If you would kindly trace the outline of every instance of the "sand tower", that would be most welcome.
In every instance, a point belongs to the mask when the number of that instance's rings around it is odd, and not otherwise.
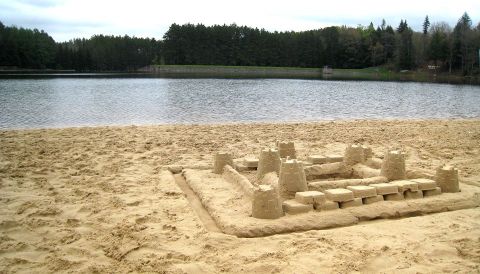
[[[257,178],[262,179],[262,177],[266,174],[270,172],[275,172],[279,175],[281,161],[280,156],[278,150],[272,149],[264,149],[266,150],[262,150],[260,155],[259,160],[257,171]]]
[[[289,157],[291,159],[296,159],[296,153],[295,149],[294,142],[283,142],[277,141],[276,144],[278,150],[281,158],[285,158]]]
[[[214,165],[213,172],[217,174],[222,174],[224,166],[227,165],[233,166],[233,159],[231,154],[230,153],[222,152],[217,152],[215,155],[214,161]]]
[[[281,197],[286,199],[293,198],[296,192],[300,192],[308,190],[306,178],[302,163],[295,160],[289,160],[283,161],[281,165],[279,179],[278,183],[279,187],[279,192]]]
[[[345,165],[350,166],[355,165],[355,164],[364,162],[365,158],[364,149],[361,145],[357,144],[353,144],[349,146],[348,146],[345,151],[344,160]]]
[[[254,192],[252,204],[252,215],[254,218],[267,219],[276,219],[284,215],[281,203],[278,194],[275,190],[271,185],[259,185]]]
[[[372,148],[365,145],[362,145],[362,146],[364,153],[364,160],[366,161],[368,159],[373,157],[373,153]]]
[[[448,165],[442,165],[436,169],[435,182],[436,180],[437,185],[441,188],[442,192],[458,192],[460,191],[459,187],[458,174],[458,169]]]
[[[389,181],[396,180],[401,180],[406,178],[405,157],[405,153],[398,150],[393,150],[386,153],[385,157],[382,163],[380,175],[386,177]]]

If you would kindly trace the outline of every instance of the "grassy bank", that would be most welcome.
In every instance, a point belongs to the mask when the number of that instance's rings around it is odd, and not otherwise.
[[[480,77],[468,77],[450,74],[434,73],[427,71],[416,71],[396,72],[381,68],[349,69],[333,69],[332,74],[323,74],[321,68],[274,67],[242,66],[221,66],[199,65],[156,65],[142,68],[139,72],[145,72],[152,73],[167,77],[188,77],[211,78],[276,78],[309,79],[348,80],[398,81],[427,82],[449,83],[456,84],[467,84],[480,85]]]
[[[322,69],[316,68],[275,67],[242,66],[220,66],[198,65],[155,65],[153,66],[146,67],[140,70],[142,72],[154,73],[162,76],[171,77],[188,77],[211,78],[290,78],[311,78],[318,79],[322,78]]]

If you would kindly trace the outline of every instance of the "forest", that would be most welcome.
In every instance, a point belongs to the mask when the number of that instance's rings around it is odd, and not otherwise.
[[[0,68],[43,69],[64,69],[80,71],[134,71],[142,67],[153,64],[247,66],[264,66],[320,68],[326,66],[337,68],[351,68],[384,67],[390,70],[412,70],[435,66],[441,71],[466,75],[479,75],[480,23],[474,26],[468,14],[464,13],[453,28],[444,22],[431,23],[427,15],[423,23],[423,30],[419,32],[413,30],[404,19],[394,28],[383,20],[380,25],[359,26],[355,27],[335,26],[306,31],[271,32],[266,30],[233,24],[207,26],[200,24],[172,24],[161,40],[123,36],[95,35],[88,39],[74,39],[67,42],[57,42],[45,32],[13,26],[6,26],[0,22]]]

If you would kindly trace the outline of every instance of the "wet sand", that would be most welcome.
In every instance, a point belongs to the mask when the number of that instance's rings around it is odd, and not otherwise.
[[[0,272],[170,272],[183,273],[214,272],[307,273],[330,272],[386,272],[426,273],[447,272],[475,273],[480,271],[480,209],[476,208],[400,219],[370,221],[347,227],[276,235],[258,238],[239,238],[218,232],[205,216],[193,209],[195,202],[188,198],[165,168],[170,165],[193,166],[207,166],[212,164],[213,154],[219,150],[228,150],[237,158],[257,155],[262,148],[274,145],[275,140],[294,140],[299,158],[322,153],[342,153],[347,143],[362,142],[371,146],[375,154],[381,157],[386,148],[399,147],[407,151],[407,166],[431,172],[442,163],[455,164],[460,170],[461,181],[480,188],[480,120],[391,121],[352,121],[291,124],[261,124],[107,127],[0,131]]]

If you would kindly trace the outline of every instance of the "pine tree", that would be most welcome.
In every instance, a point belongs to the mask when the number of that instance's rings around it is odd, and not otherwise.
[[[414,51],[412,39],[413,32],[410,27],[408,27],[407,21],[401,20],[400,24],[397,30],[399,34],[397,50],[397,65],[400,70],[408,69],[412,69],[414,66]]]
[[[423,33],[425,37],[428,33],[428,30],[430,26],[430,22],[428,16],[428,14],[425,18],[423,25]]]

